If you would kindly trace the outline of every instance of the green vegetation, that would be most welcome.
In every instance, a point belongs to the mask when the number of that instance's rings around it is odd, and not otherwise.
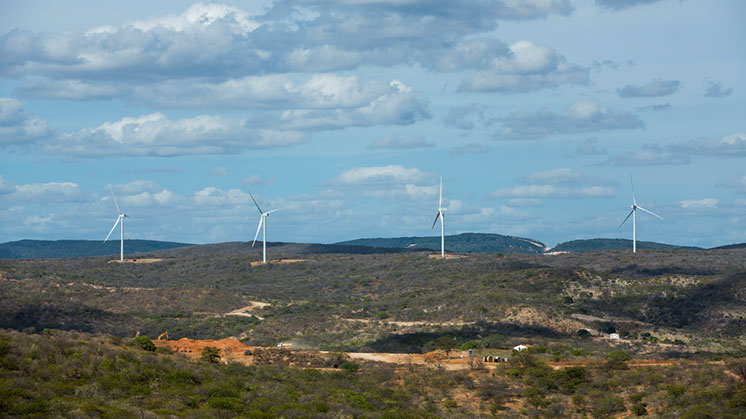
[[[461,234],[446,236],[445,241],[446,251],[460,253],[502,253],[506,254],[523,253],[534,254],[543,252],[545,245],[536,240],[496,234],[474,233],[465,233]],[[358,239],[336,243],[342,245],[366,246],[383,248],[398,249],[440,250],[441,242],[440,236],[431,237],[408,237]]]
[[[120,253],[120,240],[115,240],[104,242],[96,240],[60,240],[56,241],[40,240],[21,240],[0,244],[0,258],[67,258],[112,255]],[[125,244],[126,257],[132,254],[189,246],[191,244],[146,240],[132,240],[126,239]]]

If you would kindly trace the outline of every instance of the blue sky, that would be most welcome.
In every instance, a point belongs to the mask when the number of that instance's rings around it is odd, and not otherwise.
[[[260,217],[247,192],[251,190],[264,210],[282,208],[268,219],[269,240],[325,243],[355,238],[437,234],[429,229],[437,209],[439,176],[444,179],[447,233],[488,232],[533,238],[550,245],[579,238],[631,237],[631,226],[618,227],[631,205],[630,174],[634,176],[638,203],[664,217],[663,222],[643,213],[638,218],[638,239],[687,245],[712,246],[746,241],[746,47],[746,5],[743,1],[645,0],[469,0],[454,3],[417,0],[291,0],[207,3],[134,1],[123,3],[80,1],[0,1],[0,242],[22,239],[104,239],[117,215],[108,190],[111,185],[127,218],[126,237],[199,243],[252,240]]]

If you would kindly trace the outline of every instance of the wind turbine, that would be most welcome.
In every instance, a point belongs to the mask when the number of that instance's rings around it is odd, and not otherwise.
[[[633,203],[631,206],[631,211],[628,215],[619,226],[619,229],[632,215],[633,233],[633,253],[636,253],[636,210],[639,209],[652,215],[662,220],[663,218],[649,210],[646,209],[638,205],[637,204],[634,191],[634,187],[633,183],[632,176],[630,176],[631,185],[632,189]]]
[[[104,242],[106,242],[116,227],[121,221],[120,234],[120,262],[123,262],[123,229],[124,219],[126,216],[126,214],[123,214],[120,209],[116,200],[112,187],[110,185],[110,189],[118,214],[117,218],[112,228],[109,233],[105,238]]]
[[[447,209],[442,207],[442,191],[443,193],[442,176],[440,179],[440,193],[438,211],[435,218],[434,222],[430,230],[432,230],[440,217],[441,223],[441,258],[445,258],[444,247],[444,213]]]
[[[251,197],[261,216],[252,246],[253,247],[259,234],[260,228],[263,232],[263,263],[267,264],[266,263],[266,219],[268,215],[279,210],[279,209],[272,210],[265,212],[261,209],[251,193],[249,192]]]

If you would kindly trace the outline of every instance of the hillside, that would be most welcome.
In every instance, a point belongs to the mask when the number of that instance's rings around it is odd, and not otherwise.
[[[55,241],[41,240],[21,240],[0,244],[0,258],[16,259],[37,258],[60,258],[83,257],[111,255],[120,253],[120,241],[118,240],[104,242],[96,240],[59,240]],[[124,240],[125,255],[188,246],[192,244],[147,240]]]
[[[545,245],[537,240],[495,234],[473,233],[445,236],[445,248],[447,252],[460,253],[493,253],[514,254],[518,253],[535,254],[543,252]],[[404,248],[426,250],[440,250],[441,244],[440,236],[433,237],[410,237],[376,238],[359,239],[335,243],[341,245],[350,245],[391,248]]]
[[[721,246],[713,248],[712,250],[723,250],[738,249],[742,249],[746,248],[746,243],[737,243],[739,244],[734,244]]]
[[[633,246],[632,240],[624,239],[610,239],[598,238],[596,239],[574,240],[561,243],[548,250],[548,252],[573,252],[571,253],[611,250],[631,250]],[[637,249],[697,249],[698,248],[643,241],[637,241]]]

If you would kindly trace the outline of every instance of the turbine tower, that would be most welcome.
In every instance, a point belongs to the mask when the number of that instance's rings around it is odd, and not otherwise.
[[[105,238],[104,243],[106,242],[114,230],[118,226],[116,225],[121,223],[120,230],[120,262],[123,262],[123,229],[124,219],[126,216],[126,214],[123,214],[120,209],[116,200],[112,187],[110,185],[110,189],[118,214],[117,218],[112,228],[109,233]]]
[[[444,245],[444,213],[447,209],[442,207],[442,197],[443,193],[442,176],[440,179],[440,192],[438,210],[433,224],[430,230],[432,230],[440,217],[441,224],[441,258],[445,258]]]
[[[260,229],[263,231],[263,263],[267,264],[266,263],[266,219],[268,215],[279,210],[279,209],[272,210],[265,212],[261,209],[251,193],[249,193],[251,197],[261,216],[259,223],[252,246],[253,247],[257,239]]]
[[[632,176],[630,175],[631,186],[632,190],[633,203],[631,206],[631,211],[628,215],[622,222],[619,226],[619,229],[632,215],[633,235],[633,253],[636,253],[636,210],[639,209],[652,215],[662,220],[663,218],[649,210],[646,209],[638,205],[636,201]]]

